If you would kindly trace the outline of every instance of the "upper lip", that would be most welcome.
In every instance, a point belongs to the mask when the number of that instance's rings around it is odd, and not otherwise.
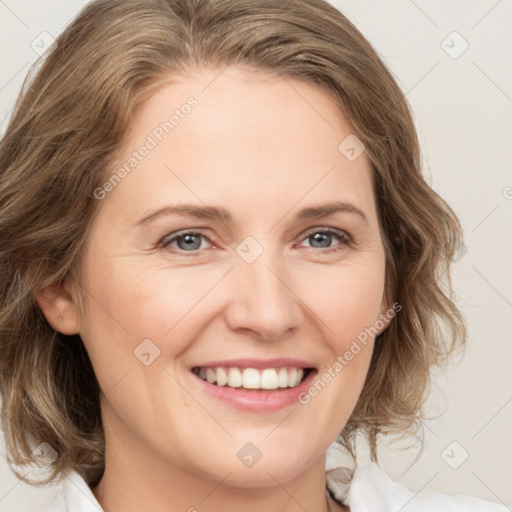
[[[277,368],[287,366],[302,368],[316,368],[311,362],[294,358],[281,357],[283,358],[262,359],[250,358],[233,359],[210,361],[203,363],[194,365],[192,368],[201,367],[199,368],[218,367],[230,367],[253,368],[259,369],[270,368]]]

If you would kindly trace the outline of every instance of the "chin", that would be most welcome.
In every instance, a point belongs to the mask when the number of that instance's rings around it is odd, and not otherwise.
[[[255,488],[260,487],[275,486],[276,482],[283,483],[287,482],[296,478],[308,468],[309,462],[305,456],[299,458],[297,453],[278,453],[274,452],[266,456],[262,454],[260,459],[252,462],[252,466],[246,465],[235,456],[224,461],[213,474],[210,467],[208,472],[212,478],[234,487],[245,488]]]

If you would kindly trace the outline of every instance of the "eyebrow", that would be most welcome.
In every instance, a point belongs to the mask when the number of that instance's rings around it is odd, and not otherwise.
[[[194,217],[199,219],[214,220],[230,225],[233,221],[231,214],[224,208],[220,206],[202,206],[190,204],[181,204],[179,205],[168,205],[145,215],[136,221],[135,225],[146,225],[163,216],[177,215]],[[354,214],[360,217],[365,223],[369,223],[368,217],[362,210],[353,204],[347,202],[337,201],[335,202],[312,206],[301,209],[296,216],[296,220],[311,219],[321,218],[338,212],[342,212]]]

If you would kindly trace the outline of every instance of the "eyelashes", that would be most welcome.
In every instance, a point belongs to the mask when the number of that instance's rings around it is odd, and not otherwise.
[[[203,253],[204,249],[202,241],[206,240],[208,244],[214,245],[210,238],[202,232],[193,230],[183,230],[168,235],[159,241],[159,247],[166,249],[170,249],[173,253],[186,256],[198,256]],[[310,243],[329,243],[336,240],[339,242],[337,245],[325,247],[301,246],[319,253],[328,253],[345,249],[353,244],[353,239],[349,233],[335,228],[313,228],[301,234],[300,241],[310,240]],[[322,235],[315,238],[311,241],[313,235]],[[172,245],[176,243],[177,247]]]
[[[341,243],[340,245],[344,248],[351,245],[353,241],[350,235],[344,231],[334,228],[313,228],[303,233],[302,237],[306,240],[312,237],[313,235],[320,234],[324,236],[333,237],[337,238]],[[335,247],[319,248],[320,250],[331,249],[338,250],[338,246],[333,246]],[[316,247],[311,247],[314,249]],[[320,240],[316,240],[317,242]]]
[[[213,245],[209,237],[200,232],[194,231],[184,231],[179,234],[173,234],[169,237],[163,238],[159,245],[165,248],[171,248],[176,250],[176,248],[171,247],[171,244],[176,241],[190,241],[191,237],[201,238],[206,240]],[[198,248],[194,248],[194,243],[193,244],[188,245],[196,250],[192,251],[188,251],[178,248],[178,252],[197,252]]]

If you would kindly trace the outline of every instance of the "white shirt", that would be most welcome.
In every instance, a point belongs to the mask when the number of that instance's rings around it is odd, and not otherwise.
[[[510,512],[506,505],[464,495],[452,495],[425,492],[413,493],[402,484],[394,481],[375,463],[367,463],[356,467],[353,472],[339,464],[342,458],[335,445],[331,445],[327,453],[326,468],[326,480],[328,488],[338,501],[349,508],[351,512]],[[63,481],[63,492],[42,512],[103,512],[103,510],[83,478],[75,472],[71,472]]]

